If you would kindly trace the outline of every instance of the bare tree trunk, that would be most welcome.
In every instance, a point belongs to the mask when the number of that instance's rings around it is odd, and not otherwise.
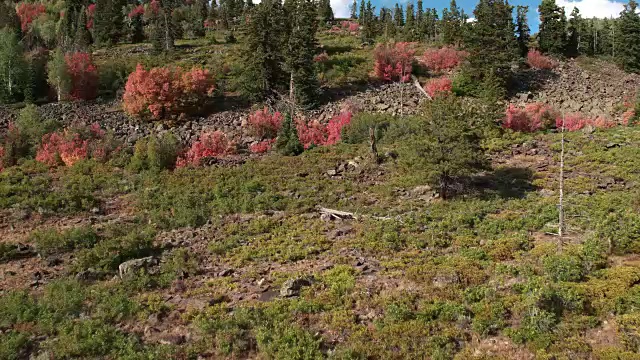
[[[564,112],[562,116],[561,137],[561,147],[560,162],[559,199],[558,210],[559,208],[559,224],[558,231],[559,241],[558,245],[560,249],[562,245],[562,239],[564,232],[565,225],[564,222],[564,210],[563,206],[564,188],[564,137],[565,119]]]
[[[170,31],[167,18],[166,9],[162,12],[164,13],[165,31],[165,50],[168,51],[170,50],[170,43],[169,45],[170,39],[169,40],[170,35]]]
[[[295,100],[294,81],[294,77],[293,70],[290,75],[290,89],[289,98],[291,110],[290,109],[291,115],[292,120],[294,116],[295,106]]]
[[[404,65],[403,63],[400,80],[399,82],[400,86],[400,115],[403,116],[403,92],[404,88],[403,84],[404,72]]]
[[[375,128],[373,127],[369,127],[370,146],[372,154],[373,157],[377,165],[378,164],[380,163],[380,158],[377,151],[376,141],[375,132]]]

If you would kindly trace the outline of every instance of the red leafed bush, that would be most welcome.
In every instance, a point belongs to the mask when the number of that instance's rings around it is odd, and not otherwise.
[[[341,112],[339,115],[335,116],[328,122],[327,127],[327,138],[323,145],[333,145],[337,143],[341,140],[341,135],[343,127],[347,125],[351,122],[352,116],[352,112]]]
[[[326,63],[329,59],[329,57],[327,53],[326,52],[322,52],[314,57],[313,61],[316,63]]]
[[[96,5],[94,4],[90,4],[87,8],[86,12],[87,16],[87,23],[86,25],[87,29],[92,29],[94,24],[94,20],[96,8]]]
[[[199,140],[193,143],[186,153],[178,158],[176,165],[177,168],[188,166],[200,166],[204,158],[219,157],[235,153],[235,143],[227,138],[226,134],[220,131],[213,132],[204,132],[200,135]]]
[[[545,128],[555,118],[555,114],[551,107],[547,105],[538,103],[527,104],[524,109],[516,107],[513,103],[509,105],[506,111],[506,116],[503,122],[502,126],[514,131],[527,132],[533,132]]]
[[[276,137],[282,125],[284,118],[280,112],[270,113],[266,107],[262,110],[258,110],[253,114],[249,115],[247,124],[252,134],[261,139],[271,139]]]
[[[267,139],[260,142],[250,145],[249,150],[253,153],[265,153],[269,151],[272,147],[276,140],[277,139]]]
[[[622,122],[625,126],[630,125],[631,125],[632,121],[636,114],[635,115],[635,110],[631,109],[626,111],[625,111],[622,116]]]
[[[433,99],[438,96],[445,95],[451,93],[452,89],[452,80],[446,77],[435,78],[431,79],[425,84],[424,89]]]
[[[299,138],[305,149],[307,149],[312,146],[327,146],[337,144],[341,139],[342,128],[351,122],[352,117],[352,113],[348,111],[343,111],[338,115],[329,120],[328,124],[324,125],[316,120],[305,122],[301,120],[297,121],[296,126]]]
[[[22,31],[27,31],[30,25],[37,17],[46,12],[45,4],[39,3],[35,3],[23,2],[18,4],[16,8],[16,12],[20,20],[21,24]]]
[[[129,18],[135,18],[133,17],[144,15],[145,10],[143,5],[139,5],[135,7],[127,14],[128,19]]]
[[[425,51],[420,60],[427,68],[433,71],[440,71],[453,69],[460,65],[468,55],[468,53],[464,51],[459,51],[451,47],[446,47],[438,49],[432,48]]]
[[[575,131],[580,130],[587,126],[592,126],[596,128],[609,128],[613,127],[617,125],[615,121],[608,119],[604,117],[598,117],[595,119],[589,118],[580,113],[573,113],[564,115],[564,129],[567,131]],[[556,119],[556,127],[561,130],[563,123],[563,117],[559,115]]]
[[[527,62],[530,67],[538,69],[554,69],[557,65],[555,61],[549,57],[544,55],[537,50],[533,49],[528,52],[527,57]]]
[[[303,145],[306,150],[313,145],[318,146],[324,144],[327,138],[327,127],[323,125],[317,120],[312,120],[308,122],[304,122],[303,120],[298,120],[296,123],[296,127],[298,135],[300,141]]]
[[[89,100],[94,99],[97,95],[98,78],[97,67],[94,65],[90,54],[81,52],[76,52],[65,56],[65,60],[71,79],[71,86],[70,97],[77,100],[80,99]]]
[[[98,161],[105,161],[109,159],[110,155],[119,150],[111,140],[105,137],[105,133],[96,122],[89,127],[70,128],[63,131],[43,135],[41,144],[36,153],[36,160],[49,166],[54,167],[60,165],[71,166],[80,160],[92,158]]]
[[[374,71],[377,77],[386,81],[396,81],[407,82],[411,75],[413,60],[415,52],[412,48],[412,43],[400,42],[394,45],[388,44],[379,44],[374,51],[374,56],[375,60]]]
[[[155,119],[160,119],[167,115],[188,112],[198,105],[208,97],[212,95],[215,89],[215,80],[212,74],[206,69],[194,68],[190,71],[185,71],[179,67],[175,68],[162,67],[154,68],[147,72],[142,65],[138,65],[135,71],[131,73],[125,86],[125,92],[123,98],[123,104],[125,111],[131,115],[142,116],[149,114]]]

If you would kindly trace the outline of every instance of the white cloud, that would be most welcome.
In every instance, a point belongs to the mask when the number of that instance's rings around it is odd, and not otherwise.
[[[348,18],[350,15],[350,8],[349,8],[352,3],[352,0],[332,0],[330,1],[332,9],[334,13],[334,17],[339,18]]]
[[[623,9],[623,4],[625,3],[606,0],[578,0],[574,1],[570,0],[557,0],[557,6],[564,7],[568,18],[574,7],[578,8],[582,17],[585,18],[608,18],[610,17],[617,18]]]

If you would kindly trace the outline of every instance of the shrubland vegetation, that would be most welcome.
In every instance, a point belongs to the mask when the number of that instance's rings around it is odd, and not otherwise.
[[[0,215],[0,265],[0,359],[42,358],[204,358],[335,359],[404,358],[463,359],[497,357],[635,359],[640,349],[640,253],[638,100],[620,99],[620,120],[559,111],[546,104],[530,102],[524,107],[504,103],[517,72],[552,73],[565,57],[606,56],[631,73],[640,70],[640,19],[631,0],[617,20],[583,19],[575,9],[569,20],[553,0],[542,0],[540,33],[530,35],[524,6],[514,8],[505,1],[479,1],[471,21],[454,1],[440,14],[419,2],[376,11],[371,2],[353,2],[351,19],[334,19],[329,0],[189,2],[76,1],[0,3],[0,97],[20,110],[16,119],[0,133]],[[313,112],[335,92],[364,85],[413,82],[412,75],[427,95],[415,115],[371,114],[346,105],[321,118]],[[163,129],[130,145],[101,124],[71,124],[48,118],[35,103],[82,101],[108,101],[120,104],[132,121],[157,122]],[[214,111],[239,97],[247,104],[245,120],[237,133],[205,128],[186,143],[164,128]],[[563,153],[565,236],[558,237],[559,154]],[[278,296],[278,290],[293,279],[305,285],[293,296]],[[340,219],[317,215],[319,207],[353,212]],[[122,265],[138,258],[149,264],[126,272]],[[38,268],[36,280],[19,276]],[[403,101],[405,85],[399,85],[398,103]],[[13,275],[25,280],[21,285],[8,281]]]

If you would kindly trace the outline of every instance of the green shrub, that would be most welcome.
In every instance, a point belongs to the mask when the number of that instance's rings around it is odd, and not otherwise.
[[[139,349],[139,344],[137,340],[124,334],[114,326],[108,325],[98,320],[84,320],[80,321],[70,321],[63,324],[59,329],[57,339],[49,341],[46,347],[50,349],[56,358],[100,358],[104,357],[115,358],[120,358],[127,355],[132,357]]]
[[[354,277],[355,270],[351,266],[343,265],[337,265],[323,274],[322,276],[322,280],[329,288],[332,294],[337,297],[342,297],[351,291],[355,286],[355,275]]]
[[[0,333],[0,359],[7,360],[15,360],[22,359],[26,358],[25,352],[30,344],[30,340],[28,335],[23,333],[18,332],[11,330],[9,330],[4,333]]]
[[[180,148],[179,140],[171,133],[166,133],[160,137],[152,136],[146,139],[138,140],[135,146],[133,156],[131,159],[129,167],[135,171],[148,170],[153,170],[157,171],[166,169],[171,170],[175,168],[176,162]]]
[[[292,324],[281,323],[277,323],[272,327],[262,327],[257,330],[256,338],[259,352],[272,359],[291,360],[324,359],[320,348],[322,341],[308,332]]]
[[[640,353],[640,313],[636,313],[632,314],[628,314],[617,317],[618,325],[621,336],[621,341],[625,349],[632,352]]]
[[[112,59],[109,61],[100,65],[98,73],[99,77],[98,88],[99,93],[103,96],[115,97],[120,90],[124,88],[129,75],[131,73],[135,70],[135,66],[126,62]]]
[[[37,319],[40,310],[35,301],[26,291],[11,291],[0,296],[0,327],[10,327],[16,324],[31,322]]]
[[[111,229],[104,235],[102,240],[96,244],[93,248],[79,251],[76,256],[75,268],[79,271],[89,268],[106,271],[115,271],[120,264],[128,260],[145,257],[151,255],[155,249],[153,243],[156,232],[150,228],[132,228],[126,225],[123,229]]]
[[[53,132],[59,128],[60,128],[60,124],[54,120],[45,120],[40,116],[37,105],[27,104],[20,112],[16,121],[16,125],[24,136],[28,139],[29,144],[32,148],[32,153],[35,153],[35,148],[40,142],[43,135]]]
[[[38,230],[33,232],[29,237],[29,241],[34,244],[39,254],[45,256],[57,253],[69,251],[81,248],[91,248],[97,243],[99,239],[97,234],[91,226],[83,226],[65,230],[61,232],[54,229]]]
[[[601,239],[607,241],[610,245],[613,252],[617,254],[640,253],[640,215],[630,211],[618,212],[609,214],[604,221],[597,225],[596,236]]]
[[[341,137],[343,142],[353,144],[368,142],[370,138],[370,134],[369,130],[372,126],[375,130],[375,135],[377,140],[380,140],[383,136],[385,131],[389,126],[391,118],[389,115],[362,113],[358,113],[353,118],[350,123],[343,128]]]
[[[544,258],[543,265],[546,273],[555,281],[579,281],[583,279],[584,275],[584,268],[580,256],[564,253],[556,255],[551,255]]]
[[[494,335],[503,328],[507,326],[507,319],[509,314],[508,307],[501,301],[494,299],[486,300],[474,305],[472,309],[474,314],[472,324],[473,330],[483,336]]]

